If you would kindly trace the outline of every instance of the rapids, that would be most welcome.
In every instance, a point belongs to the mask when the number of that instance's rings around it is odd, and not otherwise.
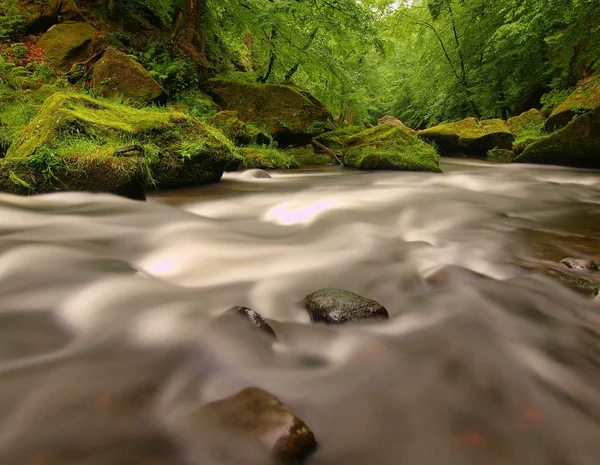
[[[274,179],[255,179],[228,173],[220,185],[154,195],[145,203],[107,195],[65,193],[26,198],[0,195],[0,465],[201,465],[194,437],[203,433],[194,426],[194,412],[202,405],[254,385],[275,394],[312,428],[320,447],[309,463],[316,465],[596,465],[600,456],[600,301],[572,291],[545,272],[564,269],[557,262],[566,257],[600,258],[600,173],[555,167],[499,165],[454,160],[443,162],[444,173],[364,173],[333,168],[272,174]],[[307,294],[323,287],[340,287],[381,302],[390,313],[390,321],[334,327],[312,324],[299,302]],[[220,313],[237,304],[260,311],[278,335],[274,343],[257,331],[233,331],[218,324]],[[459,265],[490,277],[475,283],[431,288],[424,277],[445,265]],[[166,437],[176,441],[179,452],[173,455]],[[600,283],[600,273],[586,273],[585,278]]]

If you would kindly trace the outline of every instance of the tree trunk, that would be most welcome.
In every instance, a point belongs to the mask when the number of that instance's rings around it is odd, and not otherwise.
[[[205,61],[205,40],[203,35],[200,30],[200,23],[201,9],[200,0],[186,0],[181,20],[177,22],[176,27],[175,34],[181,47],[190,58],[196,63]]]

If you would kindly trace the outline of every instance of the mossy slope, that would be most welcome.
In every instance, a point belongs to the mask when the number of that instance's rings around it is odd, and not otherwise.
[[[182,187],[219,181],[226,166],[236,160],[231,143],[216,130],[179,112],[156,109],[136,109],[123,105],[98,100],[79,94],[57,93],[46,100],[35,119],[26,127],[18,141],[12,145],[7,154],[7,159],[35,159],[41,153],[51,153],[45,164],[59,164],[66,160],[83,159],[89,162],[94,159],[111,161],[100,165],[108,169],[120,169],[122,156],[114,156],[117,149],[133,145],[141,147],[143,152],[132,158],[139,158],[147,168],[146,177],[160,188]],[[80,190],[115,192],[114,186],[94,186]],[[66,178],[54,176],[54,186],[61,191]],[[123,166],[130,166],[123,161]]]
[[[422,141],[401,126],[381,125],[366,130],[347,138],[343,146],[343,162],[345,166],[354,167],[365,170],[393,170],[441,172],[439,165],[439,156],[433,147]]]
[[[434,143],[445,153],[464,153],[477,156],[484,156],[490,150],[495,148],[510,149],[515,138],[508,127],[502,120],[496,119],[478,121],[476,118],[468,118],[457,122],[442,124],[419,132],[419,137],[429,142]]]
[[[132,103],[143,105],[159,100],[164,96],[164,91],[143,66],[125,54],[111,47],[103,55],[94,67],[92,78],[92,85],[100,90],[101,95],[108,98],[121,96]]]
[[[575,116],[600,108],[600,75],[595,75],[587,78],[580,82],[576,89],[560,104],[554,108],[543,128],[547,131],[554,131],[562,128],[569,124]]]
[[[293,85],[273,84],[247,84],[224,79],[211,79],[210,84],[215,101],[225,110],[238,111],[240,120],[266,129],[277,143],[283,147],[310,142],[311,138],[323,132],[332,116],[324,105],[308,93]]]
[[[532,143],[526,147],[523,153],[514,160],[515,162],[549,164],[586,168],[600,168],[600,107],[591,112],[578,117],[562,129],[549,135],[544,138]]]

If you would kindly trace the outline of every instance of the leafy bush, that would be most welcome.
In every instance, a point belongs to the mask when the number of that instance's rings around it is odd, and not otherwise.
[[[144,65],[154,79],[158,81],[170,97],[186,90],[197,86],[198,82],[197,72],[195,66],[188,59],[173,52],[173,50],[164,45],[154,42],[149,47],[142,60]]]

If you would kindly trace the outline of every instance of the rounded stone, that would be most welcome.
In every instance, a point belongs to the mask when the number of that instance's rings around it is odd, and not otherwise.
[[[560,263],[572,269],[577,269],[594,271],[598,271],[598,266],[593,260],[589,259],[566,258],[562,260],[561,259]]]
[[[258,312],[255,311],[250,308],[242,306],[236,306],[228,310],[228,312],[239,317],[244,318],[250,322],[254,326],[260,329],[274,338],[276,338],[276,335],[274,331],[271,327]]]
[[[345,290],[337,289],[322,289],[307,296],[302,303],[310,315],[312,322],[323,322],[329,324],[340,324],[370,319],[389,319],[389,315],[387,310],[382,305],[375,301]]]

